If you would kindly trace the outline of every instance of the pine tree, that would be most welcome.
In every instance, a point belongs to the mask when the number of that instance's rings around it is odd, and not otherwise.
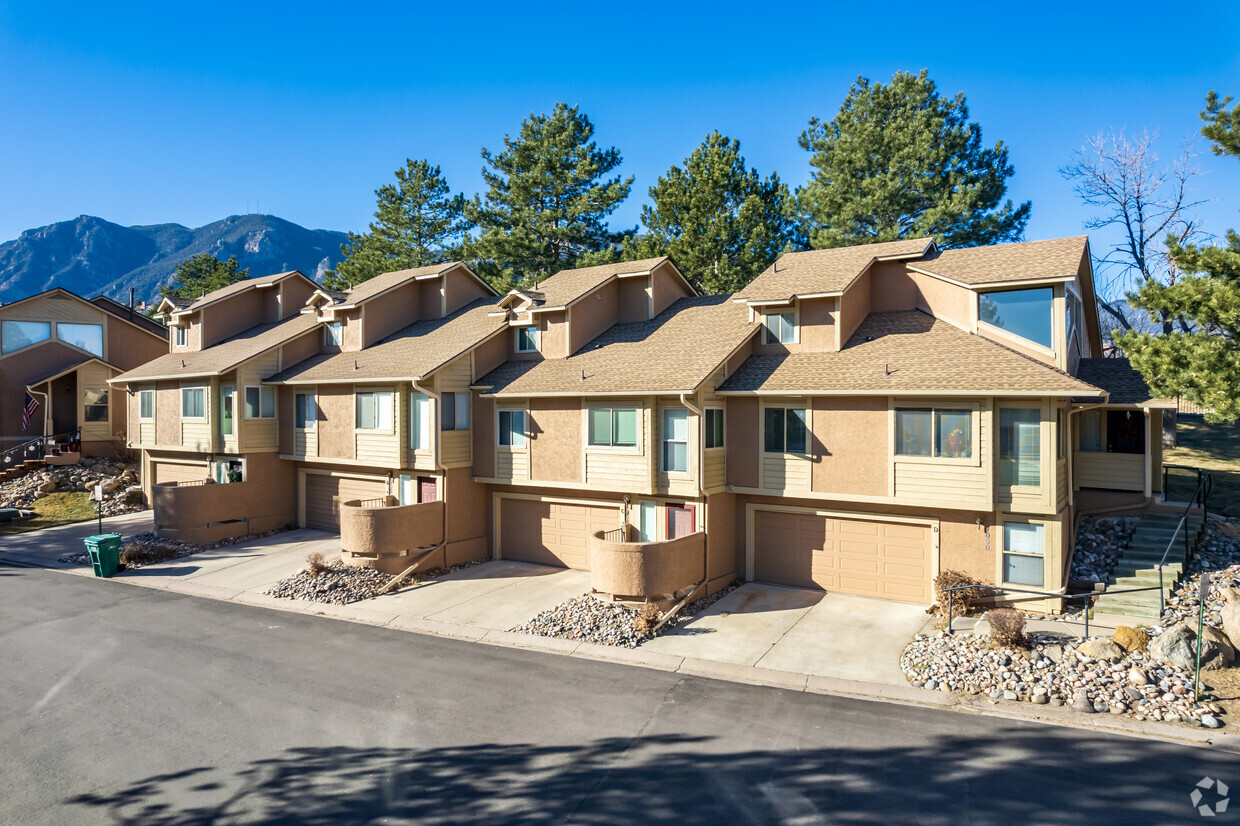
[[[348,242],[340,247],[344,258],[334,271],[326,274],[324,282],[329,288],[344,289],[383,273],[424,266],[458,257],[469,226],[465,216],[466,198],[462,195],[452,193],[438,166],[433,166],[426,160],[406,160],[406,166],[395,171],[396,182],[376,189],[377,208],[367,234],[350,233]]]
[[[558,103],[552,113],[527,116],[517,138],[504,137],[504,150],[494,153],[484,148],[481,154],[486,164],[482,172],[488,191],[484,199],[475,199],[468,212],[481,232],[468,251],[478,271],[500,290],[522,279],[545,277],[573,264],[586,252],[603,250],[620,242],[627,233],[610,231],[605,221],[629,195],[634,178],[609,177],[623,162],[618,148],[600,149],[594,141],[594,125],[577,107]]]
[[[898,71],[887,86],[861,77],[853,84],[837,116],[828,123],[813,117],[799,139],[801,147],[812,153],[813,177],[796,193],[803,240],[816,249],[931,235],[943,247],[967,247],[1020,239],[1032,209],[1029,201],[1017,206],[1005,198],[1007,180],[1014,171],[1002,140],[989,149],[982,145],[982,128],[970,119],[963,92],[950,99],[941,96],[924,69],[918,76]]]
[[[1170,256],[1183,275],[1170,286],[1150,281],[1129,297],[1132,305],[1149,313],[1152,319],[1183,318],[1185,328],[1160,335],[1126,332],[1115,340],[1154,391],[1166,396],[1181,396],[1215,411],[1206,415],[1209,421],[1234,421],[1240,417],[1240,234],[1233,229],[1226,234],[1226,245],[1204,246],[1178,243],[1173,235],[1166,240]],[[1201,132],[1213,142],[1215,153],[1240,158],[1240,105],[1229,114],[1225,109],[1230,97],[1220,103],[1215,92],[1210,92],[1202,118],[1208,122]]]
[[[241,269],[235,257],[231,255],[226,262],[222,262],[212,254],[204,252],[176,264],[176,274],[169,283],[161,287],[160,295],[164,297],[176,297],[186,299],[194,299],[236,282],[249,279],[249,268]]]
[[[746,169],[739,143],[714,131],[684,160],[684,168],[674,165],[649,191],[653,204],[642,208],[642,221],[649,232],[639,240],[625,247],[624,256],[630,259],[669,254],[693,286],[703,293],[735,292],[755,277],[781,253],[790,240],[789,191],[774,173],[764,180],[755,169]]]

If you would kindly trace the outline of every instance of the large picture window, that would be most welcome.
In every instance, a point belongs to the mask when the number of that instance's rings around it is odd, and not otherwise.
[[[897,409],[895,416],[895,449],[897,455],[963,459],[972,458],[972,447],[973,431],[971,410],[960,409],[917,408],[913,409]]]
[[[979,320],[1048,348],[1053,348],[1052,328],[1053,316],[1053,290],[1049,287],[984,293],[979,295]]]
[[[764,412],[764,451],[768,453],[782,453],[803,454],[807,453],[807,410],[803,408],[787,408],[767,407]]]
[[[245,388],[245,415],[247,419],[264,419],[275,418],[276,412],[276,401],[275,388],[268,386],[250,386]]]
[[[999,455],[1000,465],[1000,484],[1012,486],[1028,486],[1035,487],[1040,485],[1041,433],[1040,411],[1036,408],[1020,409],[1005,408],[1000,410]]]
[[[1004,582],[1015,584],[1040,587],[1044,585],[1044,526],[1040,524],[1008,522],[1003,524],[1003,576]]]
[[[101,357],[103,356],[103,329],[102,325],[68,323],[57,323],[57,338],[66,343]]]
[[[498,415],[498,444],[503,447],[524,448],[526,443],[525,411],[521,410],[499,410]]]
[[[385,391],[358,392],[355,397],[356,417],[356,429],[391,431],[393,419],[392,393]]]
[[[51,334],[51,324],[46,322],[10,321],[0,322],[0,350],[4,353],[15,351],[50,338]]]
[[[588,443],[592,446],[615,447],[635,447],[637,443],[637,410],[633,408],[591,408],[588,412]]]
[[[688,472],[688,423],[687,410],[680,408],[668,408],[662,410],[662,467],[665,472]]]

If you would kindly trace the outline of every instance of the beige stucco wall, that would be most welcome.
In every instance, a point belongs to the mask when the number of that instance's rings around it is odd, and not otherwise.
[[[282,346],[280,354],[280,363],[281,369],[287,369],[314,355],[318,354],[323,340],[322,328],[316,327],[311,331],[288,342]]]
[[[917,307],[926,311],[937,318],[941,318],[963,329],[971,330],[973,322],[973,308],[976,302],[976,294],[965,288],[957,286],[933,277],[910,271],[910,277],[916,285],[918,292]]]
[[[652,272],[651,285],[653,308],[653,316],[656,316],[681,297],[687,297],[692,294],[684,281],[677,275],[671,264],[665,262],[657,267]]]
[[[812,470],[812,483],[814,491],[855,495],[888,496],[890,470],[888,400],[884,397],[814,397],[813,402],[812,435],[816,457]]]
[[[421,299],[423,282],[410,281],[395,288],[383,295],[367,302],[362,306],[363,324],[362,349],[368,347],[397,331],[420,319],[425,314],[432,318],[438,318],[441,303],[437,296],[432,306],[423,306]]]
[[[397,507],[395,497],[388,496],[389,507],[362,507],[359,499],[343,502],[340,506],[342,559],[349,564],[372,568],[392,574],[400,573],[412,564],[411,557],[421,550],[443,544],[444,536],[444,520],[445,504],[442,500]],[[440,547],[421,567],[425,569],[443,566],[444,549]]]
[[[840,298],[840,313],[839,347],[842,348],[871,310],[871,275],[868,271],[860,276]]]
[[[619,303],[619,283],[613,280],[575,303],[569,308],[569,325],[568,354],[574,353],[616,323]]]
[[[445,523],[445,562],[449,565],[487,558],[489,552],[488,533],[488,503],[490,498],[486,486],[472,481],[470,467],[447,469],[443,478],[443,496],[447,504]]]
[[[155,385],[156,411],[156,443],[163,446],[172,446],[181,444],[180,417],[180,382],[160,382]]]
[[[706,537],[707,571],[708,581],[706,589],[706,595],[716,592],[731,583],[738,576],[735,561],[735,526],[736,496],[732,494],[722,493],[709,495],[706,504]]]
[[[323,419],[318,422],[318,442],[319,456],[323,458],[339,458],[350,459],[354,458],[354,385],[321,385],[318,389],[318,406]]]
[[[491,293],[463,268],[458,267],[445,274],[443,279],[444,299],[446,306],[446,313],[450,314],[464,306],[480,298],[487,297]]]
[[[210,306],[204,308],[196,314],[202,320],[202,336],[201,349],[205,349],[242,331],[257,325],[275,320],[267,316],[264,293],[271,293],[271,290],[248,289]]]
[[[168,484],[152,486],[151,491],[154,524],[159,535],[195,543],[215,542],[223,538],[261,532],[292,524],[296,521],[296,485],[293,466],[276,458],[274,454],[251,454],[246,457],[246,481],[237,483],[197,485],[184,487]]]
[[[531,478],[540,481],[567,482],[583,482],[582,461],[582,410],[580,400],[575,398],[536,398],[530,400],[529,411]]]
[[[799,301],[800,352],[829,352],[835,350],[835,298],[816,298]]]
[[[473,407],[473,425],[471,429],[473,444],[472,454],[473,462],[473,475],[483,478],[493,477],[495,470],[495,435],[496,428],[494,399],[475,394],[472,399]]]
[[[315,291],[316,286],[301,279],[293,277],[282,281],[279,286],[283,318],[287,318],[298,314]]]
[[[593,590],[618,597],[642,599],[669,596],[705,579],[706,534],[699,532],[663,542],[617,542],[604,539],[604,532],[595,532],[589,542],[591,581]]]
[[[916,286],[908,274],[903,264],[899,262],[877,262],[869,269],[871,312],[889,312],[915,309],[918,293]]]
[[[616,317],[619,323],[636,322],[648,320],[650,308],[650,279],[636,277],[618,280],[618,284]]]

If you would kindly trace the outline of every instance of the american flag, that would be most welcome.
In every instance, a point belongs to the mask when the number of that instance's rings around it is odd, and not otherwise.
[[[27,429],[30,424],[32,416],[39,406],[38,402],[30,393],[25,393],[25,402],[22,414],[22,430]]]

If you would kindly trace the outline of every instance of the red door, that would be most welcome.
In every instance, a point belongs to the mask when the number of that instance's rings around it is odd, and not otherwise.
[[[668,505],[667,510],[667,539],[673,539],[688,535],[695,532],[695,510],[693,506],[678,506]]]
[[[418,477],[419,493],[418,500],[420,503],[429,502],[437,501],[437,490],[436,479],[432,477]]]

